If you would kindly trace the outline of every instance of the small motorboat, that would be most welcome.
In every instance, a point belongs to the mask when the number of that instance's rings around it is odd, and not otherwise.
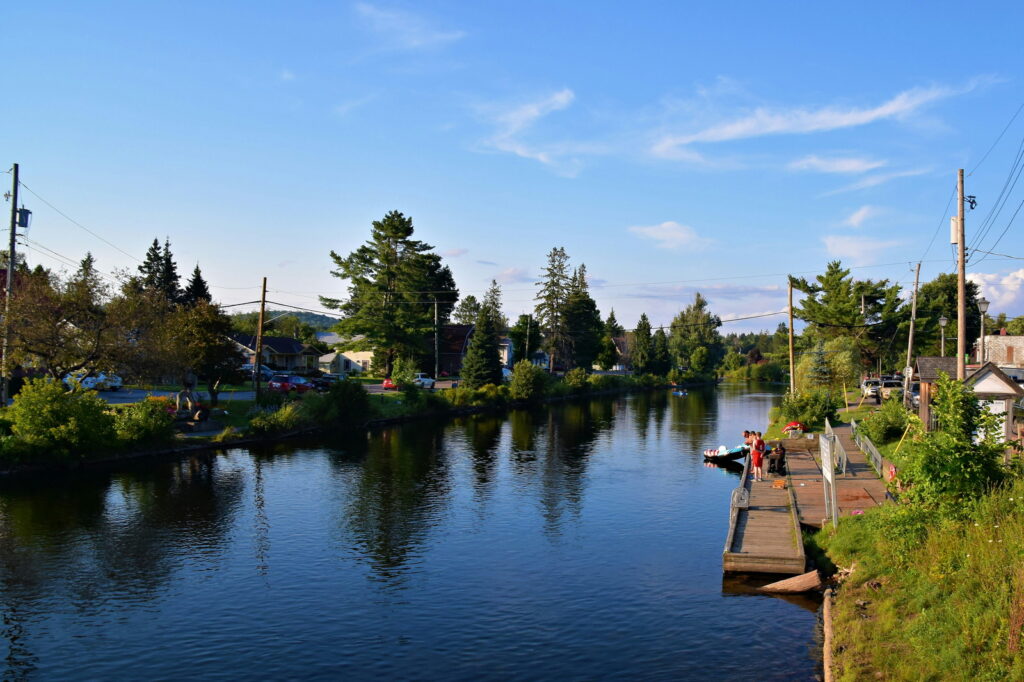
[[[712,448],[704,450],[704,459],[707,461],[716,461],[720,462],[727,461],[733,461],[744,458],[750,449],[743,444],[728,450],[724,445],[716,449]]]
[[[672,391],[672,395],[675,396],[680,397],[684,397],[688,395],[686,390],[682,390],[678,389]]]

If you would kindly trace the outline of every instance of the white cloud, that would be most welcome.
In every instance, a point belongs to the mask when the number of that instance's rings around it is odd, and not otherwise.
[[[497,276],[497,281],[507,284],[510,283],[516,283],[533,282],[534,278],[523,268],[515,267],[510,267],[502,270]]]
[[[291,70],[287,69],[283,69],[278,73],[279,80],[286,82],[294,80],[297,76]]]
[[[747,115],[725,122],[714,124],[692,133],[664,135],[651,146],[653,155],[664,158],[675,158],[691,144],[722,142],[773,135],[807,134],[861,126],[887,119],[902,120],[931,102],[965,93],[977,87],[984,79],[974,79],[962,88],[935,86],[905,90],[873,108],[828,106],[815,109],[800,108],[778,109],[759,107]]]
[[[384,9],[367,3],[361,2],[354,5],[355,12],[374,33],[392,49],[413,50],[434,47],[457,41],[466,36],[463,31],[438,29],[420,16],[408,12],[391,9]]]
[[[865,205],[856,210],[848,217],[844,220],[844,224],[854,228],[858,228],[862,226],[864,222],[871,218],[876,217],[881,213],[879,208],[869,205]]]
[[[970,273],[966,277],[980,286],[981,294],[991,302],[990,315],[995,315],[1001,312],[1006,312],[1009,316],[1013,317],[1024,313],[1024,268],[1008,273]]]
[[[371,94],[363,97],[350,100],[340,103],[334,106],[333,111],[337,116],[344,116],[356,109],[363,106],[376,98],[376,94]]]
[[[795,160],[786,166],[791,170],[805,170],[829,173],[855,174],[866,172],[886,165],[887,161],[862,158],[824,158],[814,155],[810,155],[801,159]]]
[[[629,231],[642,237],[655,241],[658,248],[671,249],[678,249],[682,247],[693,249],[701,249],[710,244],[710,240],[700,237],[692,227],[672,221],[667,221],[656,225],[646,226],[632,226],[628,228]]]
[[[519,105],[507,111],[498,114],[495,118],[498,130],[489,140],[489,145],[501,151],[509,152],[521,157],[537,160],[545,164],[550,164],[554,161],[550,152],[529,147],[519,139],[520,134],[527,130],[539,119],[553,112],[563,110],[570,106],[575,98],[574,92],[566,87],[544,98]]]
[[[884,251],[903,245],[901,241],[885,240],[878,240],[866,238],[841,235],[828,235],[821,238],[830,257],[840,259],[848,264],[858,266],[875,264]]]
[[[853,183],[825,193],[821,196],[828,196],[875,187],[895,179],[922,175],[931,171],[928,167],[887,173],[881,173],[867,176]]]

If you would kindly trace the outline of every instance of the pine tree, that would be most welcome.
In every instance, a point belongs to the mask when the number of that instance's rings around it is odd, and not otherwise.
[[[641,374],[648,372],[651,355],[651,325],[645,312],[640,317],[633,335],[631,354],[634,373]]]
[[[508,320],[502,310],[502,295],[500,287],[496,280],[492,280],[491,285],[485,293],[482,302],[482,307],[489,309],[495,317],[495,323],[496,329],[500,332],[508,331]]]
[[[538,302],[535,309],[535,316],[543,335],[543,348],[549,355],[551,370],[557,365],[556,360],[565,364],[570,358],[571,343],[565,318],[565,306],[569,291],[568,257],[563,247],[555,247],[548,253],[548,263],[543,272],[543,280],[537,284],[540,288],[535,298]]]
[[[532,356],[541,346],[541,335],[537,322],[531,315],[521,314],[518,318],[516,324],[509,328],[508,335],[512,342],[514,355],[517,364],[519,360],[529,360]]]
[[[471,294],[464,297],[459,303],[454,312],[454,319],[457,324],[474,324],[482,306],[475,296]]]
[[[611,309],[608,317],[604,324],[605,332],[609,337],[621,337],[624,333],[624,328],[618,323],[613,309]]]
[[[663,329],[660,328],[653,334],[651,346],[651,353],[649,365],[649,370],[652,374],[663,376],[667,374],[671,368],[672,364],[671,358],[669,352],[668,339]]]
[[[161,254],[161,264],[159,281],[159,285],[169,300],[173,302],[179,301],[181,297],[180,279],[174,259],[170,250],[169,238],[165,240]]]
[[[572,364],[590,372],[601,349],[601,340],[604,329],[596,303],[590,295],[585,266],[581,264],[574,273],[570,281],[569,292],[565,307],[565,320],[572,343]]]
[[[460,373],[460,385],[472,389],[488,384],[500,385],[503,377],[499,351],[497,330],[493,313],[485,306],[480,311]]]
[[[193,306],[200,301],[210,303],[212,299],[208,286],[201,273],[199,266],[197,264],[187,285],[182,295],[182,303],[189,306]]]
[[[159,288],[163,266],[163,256],[158,239],[154,238],[153,242],[147,251],[143,263],[137,267],[141,277],[141,284],[144,289],[154,289]]]
[[[716,368],[724,357],[725,347],[717,328],[721,326],[721,319],[710,312],[708,301],[697,291],[693,303],[689,305],[673,319],[670,327],[669,348],[675,365],[692,365],[691,358],[696,348],[705,348],[707,352],[707,371]]]
[[[826,354],[823,341],[819,341],[812,353],[812,365],[808,376],[808,380],[813,386],[822,387],[826,387],[831,385],[833,376]]]

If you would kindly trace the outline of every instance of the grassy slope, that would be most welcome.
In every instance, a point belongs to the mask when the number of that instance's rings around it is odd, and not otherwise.
[[[841,521],[838,531],[822,530],[815,538],[836,565],[857,567],[839,591],[833,616],[837,634],[836,671],[838,680],[877,679],[1024,679],[1024,657],[1010,652],[1010,625],[1013,620],[1018,638],[1024,621],[1024,481],[993,493],[971,507],[966,520],[942,520],[902,506],[887,506]]]

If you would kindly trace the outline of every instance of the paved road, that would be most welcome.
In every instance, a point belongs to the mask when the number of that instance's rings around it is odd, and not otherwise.
[[[161,390],[146,391],[139,389],[126,389],[117,391],[99,391],[98,395],[111,404],[117,404],[132,403],[142,401],[149,395],[171,397],[175,396],[176,392]],[[234,400],[254,400],[254,391],[243,391],[242,392],[224,393],[218,394],[219,402],[230,402]],[[208,400],[208,393],[204,391],[198,391],[201,400]]]

